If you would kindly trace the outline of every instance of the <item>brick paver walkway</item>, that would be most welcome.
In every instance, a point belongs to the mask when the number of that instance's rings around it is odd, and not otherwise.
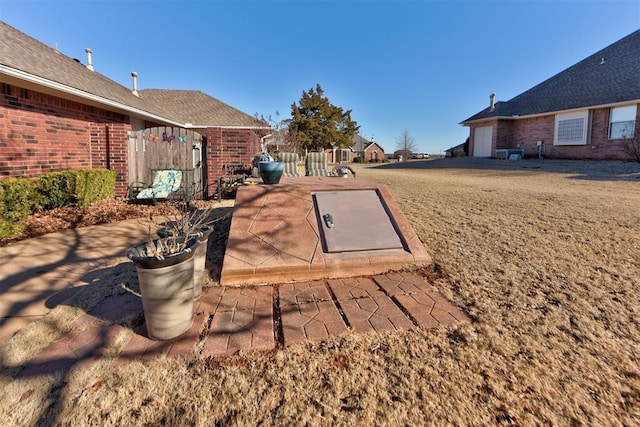
[[[371,277],[323,280],[267,286],[238,288],[228,287],[205,288],[200,299],[195,302],[194,322],[186,333],[171,341],[154,341],[146,337],[140,297],[126,294],[106,298],[91,311],[76,321],[72,332],[50,345],[27,364],[21,374],[25,376],[64,371],[75,365],[90,363],[105,355],[116,358],[116,365],[135,359],[144,360],[158,355],[207,357],[232,354],[238,351],[267,350],[289,345],[306,340],[321,340],[348,332],[389,331],[416,328],[432,328],[458,321],[470,321],[464,313],[441,296],[433,286],[417,273],[390,273]],[[125,345],[119,344],[122,340],[122,333],[131,335]],[[114,354],[114,347],[121,349]]]

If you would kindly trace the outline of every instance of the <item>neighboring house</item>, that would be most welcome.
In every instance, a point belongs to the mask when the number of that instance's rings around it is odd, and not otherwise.
[[[465,151],[465,147],[468,143],[469,138],[468,140],[463,143],[445,150],[445,157],[449,158],[454,157],[463,157],[466,155]]]
[[[640,29],[525,92],[506,102],[495,102],[495,94],[491,94],[489,107],[465,120],[461,124],[470,128],[469,154],[476,157],[496,157],[496,150],[523,149],[526,157],[539,157],[574,159],[631,159],[626,148],[640,127]]]
[[[369,141],[357,134],[352,138],[353,146],[346,148],[342,148],[324,149],[327,154],[329,163],[344,163],[353,162],[356,157],[360,157],[366,162],[380,160],[385,158],[384,150],[378,143],[373,140]]]
[[[179,167],[191,170],[207,196],[213,193],[211,187],[223,172],[223,165],[232,162],[250,163],[260,143],[256,130],[265,128],[258,120],[199,91],[159,90],[137,90],[137,77],[134,72],[131,90],[94,71],[90,49],[88,49],[86,66],[0,21],[0,177],[33,177],[47,172],[72,168],[107,168],[117,172],[116,195],[126,196],[128,185],[143,178],[149,182],[149,169]],[[165,142],[157,136],[164,133],[170,136]]]
[[[395,150],[393,158],[405,161],[409,160],[412,156],[413,152],[410,150],[405,149]]]

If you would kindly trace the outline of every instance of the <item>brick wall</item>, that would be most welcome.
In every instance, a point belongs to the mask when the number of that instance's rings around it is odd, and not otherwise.
[[[218,178],[223,174],[223,166],[230,163],[242,163],[250,167],[254,155],[260,151],[260,139],[256,133],[250,129],[239,129],[207,128],[207,145],[206,149],[207,175],[208,186],[205,193],[205,197],[210,197],[214,195]]]
[[[513,143],[511,148],[515,148],[519,147],[525,150],[525,158],[538,158],[538,151],[537,140],[543,141],[546,150],[553,151],[553,140],[555,121],[555,115],[548,115],[543,117],[519,119],[513,122]],[[545,157],[549,156],[545,151]]]
[[[0,177],[34,177],[47,172],[76,168],[105,168],[117,171],[116,194],[125,196],[127,185],[127,143],[126,132],[130,130],[129,120],[127,116],[76,102],[10,85],[1,84],[0,91]]]
[[[610,107],[590,110],[590,134],[587,145],[563,146],[553,146],[555,127],[555,115],[551,114],[539,117],[513,120],[501,120],[481,123],[475,126],[493,126],[493,143],[492,154],[496,148],[524,148],[526,158],[538,158],[537,140],[544,141],[544,158],[569,159],[615,160],[628,160],[632,158],[625,150],[630,140],[626,139],[610,140],[608,136],[610,113]],[[470,130],[470,153],[473,153],[473,146],[474,126]],[[640,127],[640,105],[637,107],[636,127]]]
[[[385,158],[385,154],[383,148],[378,145],[378,144],[374,142],[374,143],[370,144],[365,150],[364,155],[364,160],[368,162],[374,158],[373,154],[375,150],[377,153],[377,159],[382,160]]]
[[[495,155],[495,149],[517,148],[517,143],[514,142],[514,122],[505,120],[498,121],[493,129],[493,133],[494,143],[492,151]]]

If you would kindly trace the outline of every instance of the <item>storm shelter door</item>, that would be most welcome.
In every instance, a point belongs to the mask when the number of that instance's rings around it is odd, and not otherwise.
[[[376,190],[343,190],[341,191],[318,191],[313,194],[314,203],[316,210],[324,251],[330,253],[403,248],[402,243],[390,218]]]

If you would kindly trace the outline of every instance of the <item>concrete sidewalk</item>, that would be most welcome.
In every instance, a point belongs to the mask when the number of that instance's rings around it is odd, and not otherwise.
[[[107,224],[66,230],[22,241],[0,248],[0,342],[4,342],[29,323],[42,317],[58,304],[67,299],[77,288],[86,284],[100,275],[101,269],[112,264],[119,258],[126,256],[126,251],[132,246],[148,238],[148,229],[138,218]]]

